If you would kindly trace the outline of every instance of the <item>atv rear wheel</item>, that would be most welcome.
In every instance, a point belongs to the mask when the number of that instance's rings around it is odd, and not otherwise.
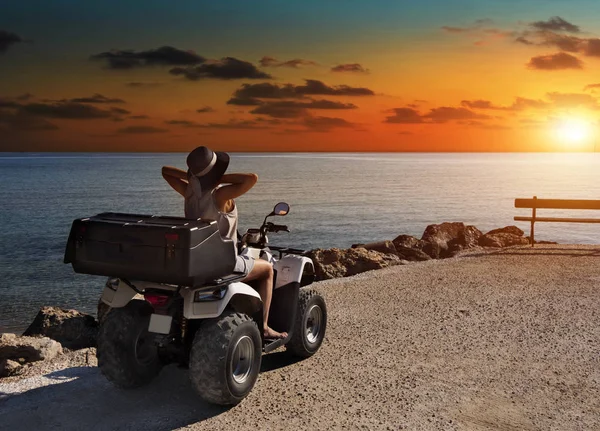
[[[258,377],[262,358],[261,336],[257,324],[248,315],[231,311],[226,311],[220,317],[204,321],[200,326],[194,338],[190,355],[189,368],[190,378],[195,389],[203,399],[211,403],[223,405],[235,405],[242,401],[252,389]]]
[[[291,339],[286,345],[286,349],[295,356],[306,358],[312,356],[320,347],[323,341],[326,329],[327,319],[327,311],[325,302],[322,296],[318,294],[312,289],[300,289],[299,293],[298,308]]]
[[[153,308],[146,302],[142,300],[133,300],[124,307],[112,309],[105,317],[99,328],[97,354],[99,368],[106,378],[119,387],[127,389],[142,386],[150,382],[160,371],[162,366],[154,340],[154,335],[148,332],[148,327]]]

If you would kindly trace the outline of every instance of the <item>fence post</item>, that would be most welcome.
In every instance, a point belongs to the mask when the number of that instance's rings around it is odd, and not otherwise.
[[[530,234],[530,239],[532,247],[534,247],[535,242],[534,238],[535,230],[534,232],[534,227],[536,215],[536,206],[537,196],[534,196],[533,198],[531,227]]]

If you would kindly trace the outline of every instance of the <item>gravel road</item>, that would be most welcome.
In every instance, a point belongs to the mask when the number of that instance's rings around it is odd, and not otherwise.
[[[202,403],[195,395],[188,382],[186,371],[168,366],[148,388],[126,392],[111,387],[94,367],[76,366],[22,379],[4,379],[0,385],[0,425],[5,430],[170,430],[180,428],[192,430],[291,429],[522,430],[600,430],[600,246],[559,246],[509,249],[490,254],[473,253],[460,258],[411,264],[317,284],[329,306],[329,327],[323,347],[313,358],[293,363],[280,351],[263,358],[263,371],[251,395],[238,406],[227,410]]]

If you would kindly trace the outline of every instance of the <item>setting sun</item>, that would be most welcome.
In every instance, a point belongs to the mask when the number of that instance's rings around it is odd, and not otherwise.
[[[577,118],[568,118],[560,120],[556,126],[556,135],[561,142],[569,144],[579,144],[591,137],[591,127],[588,121]]]

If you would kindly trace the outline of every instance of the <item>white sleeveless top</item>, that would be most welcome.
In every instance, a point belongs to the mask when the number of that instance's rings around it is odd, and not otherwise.
[[[185,213],[185,217],[195,219],[200,218],[217,221],[218,226],[221,236],[232,240],[237,253],[237,238],[238,216],[237,207],[234,202],[234,208],[228,213],[220,212],[216,204],[214,194],[215,189],[208,191],[203,191],[198,178],[193,175],[187,178],[189,182],[185,194],[185,202],[184,207]]]

